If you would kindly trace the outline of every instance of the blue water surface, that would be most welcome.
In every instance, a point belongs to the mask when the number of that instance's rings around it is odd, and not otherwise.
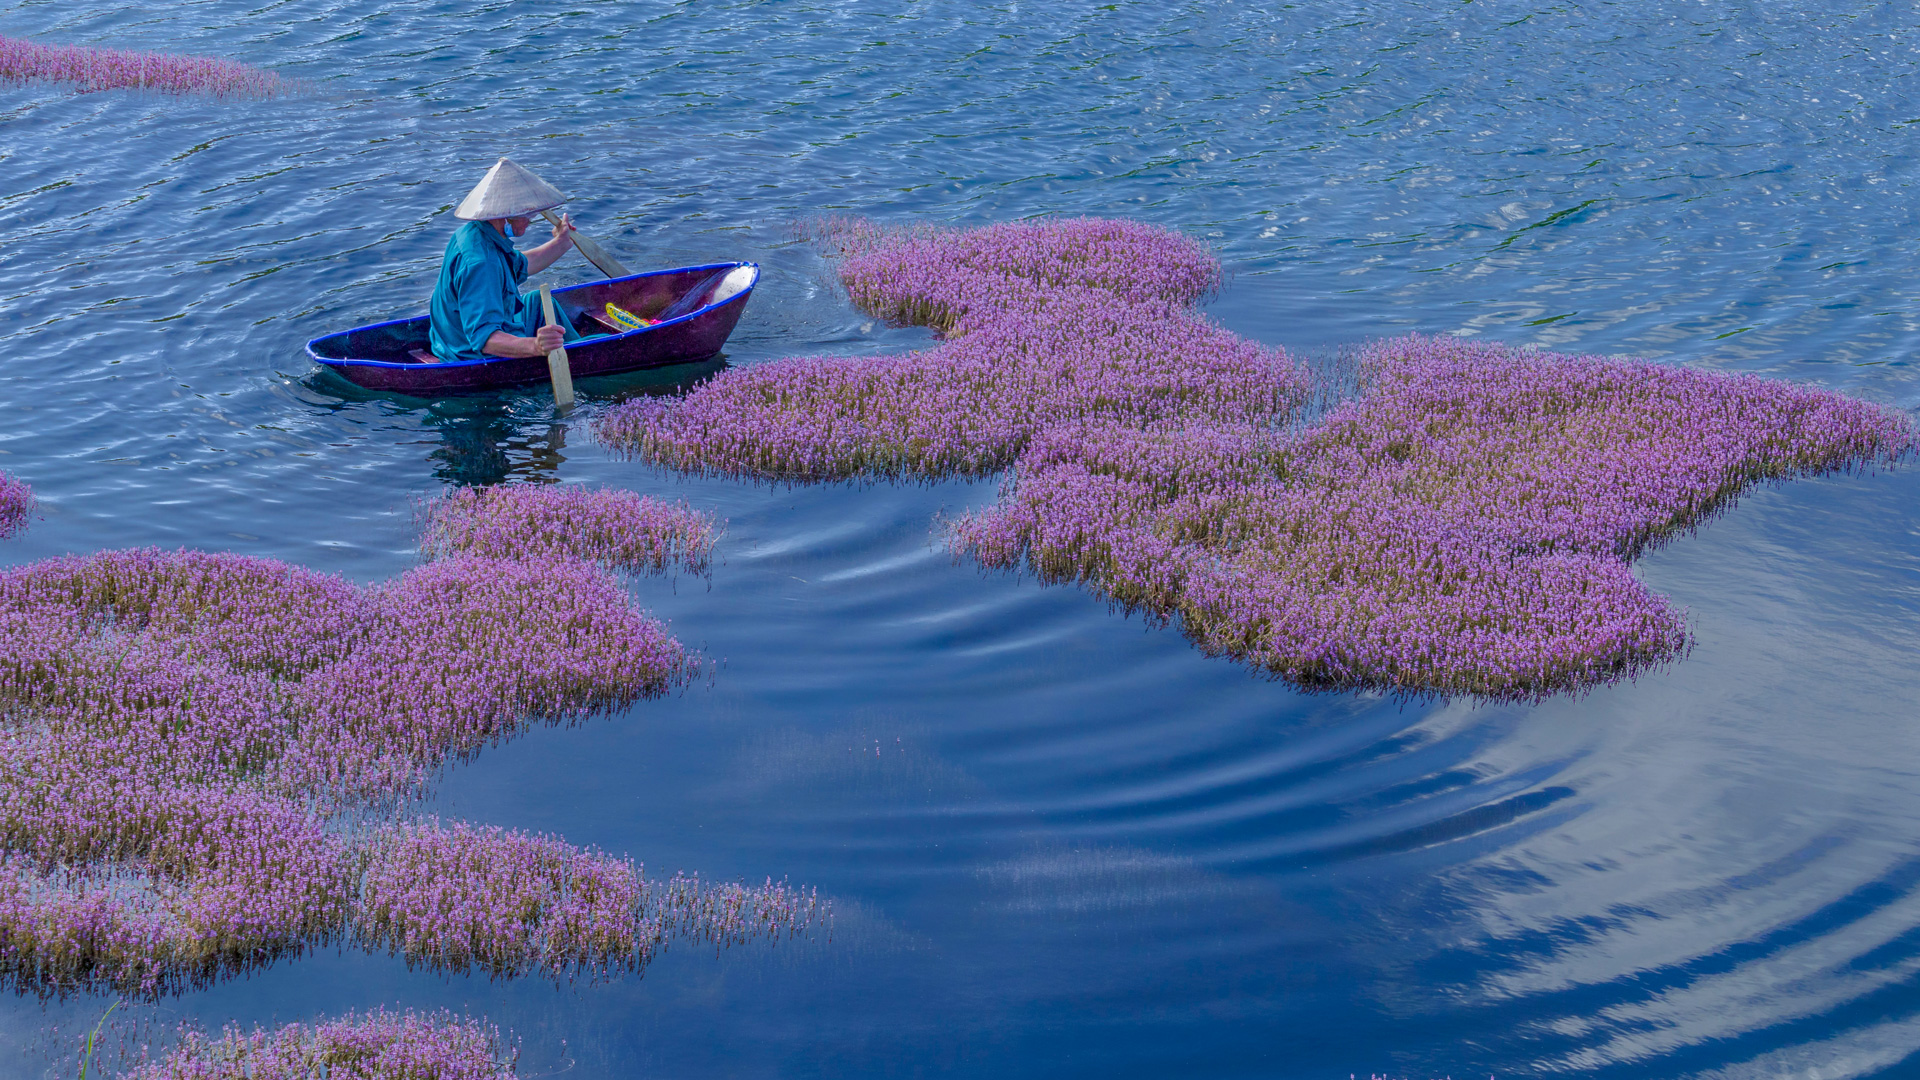
[[[531,480],[610,485],[684,498],[729,520],[712,578],[637,581],[638,597],[717,663],[710,682],[585,727],[542,730],[448,773],[432,809],[627,852],[657,872],[816,885],[835,907],[832,934],[723,952],[679,943],[641,977],[571,985],[444,976],[333,948],[204,991],[123,1010],[122,1043],[198,1024],[282,1022],[377,1005],[464,1008],[514,1032],[525,1076],[642,1077],[1620,1077],[1920,1077],[1920,470],[1831,478],[1758,491],[1709,527],[1641,560],[1643,579],[1690,611],[1692,654],[1634,683],[1528,706],[1303,694],[1216,659],[1085,594],[955,563],[939,545],[937,518],[994,501],[997,483],[783,487],[680,478],[618,459],[591,441],[587,418],[699,371],[581,382],[584,407],[563,419],[544,390],[438,403],[360,393],[308,364],[306,338],[423,309],[459,198],[504,153],[570,192],[579,223],[635,267],[752,258],[767,272],[726,352],[728,363],[918,348],[926,333],[877,325],[853,309],[794,223],[822,213],[958,226],[1052,214],[1121,215],[1178,227],[1214,245],[1231,276],[1211,314],[1236,332],[1318,356],[1407,330],[1753,372],[1919,407],[1915,140],[1920,138],[1920,17],[1907,5],[1836,0],[1238,2],[854,0],[199,1],[160,5],[0,0],[0,35],[219,56],[266,66],[305,88],[268,103],[0,86],[0,467],[34,484],[44,519],[0,549],[0,564],[130,545],[189,546],[273,556],[371,582],[412,566],[416,502],[451,485]],[[73,1045],[114,999],[0,1000],[0,1077],[74,1076]],[[547,275],[557,284],[593,276],[571,256]]]

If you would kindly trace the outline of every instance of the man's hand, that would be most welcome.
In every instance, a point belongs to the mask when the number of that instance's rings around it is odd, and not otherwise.
[[[538,274],[550,266],[574,246],[573,235],[575,230],[569,215],[563,214],[554,225],[552,239],[525,252],[529,274]]]
[[[565,328],[559,325],[540,327],[534,337],[524,337],[510,334],[504,331],[494,331],[482,348],[483,354],[498,357],[544,357],[554,349],[559,348],[564,344]]]

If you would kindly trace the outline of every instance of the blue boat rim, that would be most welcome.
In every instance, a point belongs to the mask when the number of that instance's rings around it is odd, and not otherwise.
[[[758,284],[760,267],[753,261],[726,261],[646,271],[617,278],[606,278],[578,283],[552,290],[555,297],[581,289],[669,274],[749,267],[756,271],[753,282],[736,294],[671,319],[616,334],[599,335],[591,339],[597,342],[618,340],[680,324],[730,303],[743,302]],[[305,347],[308,356],[318,363],[330,366],[365,366],[395,368],[413,368],[421,365],[415,363],[356,358],[335,358],[322,356],[314,349],[317,343],[340,335],[411,323],[423,318],[422,313],[321,335],[306,342]],[[487,357],[479,360],[461,361],[441,361],[432,366],[441,370],[497,363],[506,357]]]

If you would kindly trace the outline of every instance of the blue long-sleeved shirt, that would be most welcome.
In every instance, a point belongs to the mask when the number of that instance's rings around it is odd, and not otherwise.
[[[485,343],[496,330],[519,336],[533,336],[543,321],[537,294],[522,294],[518,289],[528,276],[527,259],[490,222],[474,221],[457,228],[447,244],[440,276],[431,300],[430,350],[439,361],[481,360]],[[557,313],[564,326],[565,315]]]

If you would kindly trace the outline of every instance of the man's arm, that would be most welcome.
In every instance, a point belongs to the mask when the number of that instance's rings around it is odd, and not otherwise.
[[[502,302],[515,286],[503,259],[470,258],[459,261],[454,270],[455,305],[466,342],[480,342],[478,350],[482,355],[500,357],[541,357],[564,343],[565,327],[542,327],[535,336],[523,337],[498,328],[519,320],[510,320]]]
[[[574,228],[568,215],[563,214],[553,230],[553,238],[543,244],[524,252],[528,265],[528,274],[537,274],[550,266],[573,247],[573,237]]]
[[[482,350],[486,355],[501,357],[543,357],[565,343],[565,328],[558,325],[540,327],[535,337],[524,337],[510,334],[501,330],[494,331],[486,341]]]

